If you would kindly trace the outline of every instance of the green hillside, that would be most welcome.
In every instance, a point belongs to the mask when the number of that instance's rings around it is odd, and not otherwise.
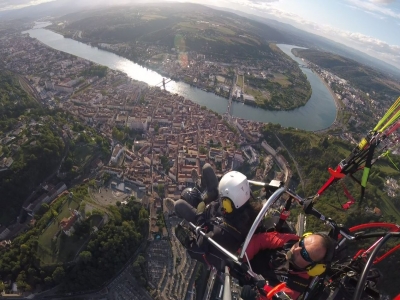
[[[308,49],[296,49],[295,51],[297,55],[308,60],[322,68],[327,70],[333,73],[339,77],[348,81],[357,88],[367,93],[370,93],[374,99],[379,100],[379,96],[387,94],[392,98],[397,98],[400,93],[400,86],[399,82],[391,78],[385,74],[376,70],[361,64],[353,60],[331,53]]]

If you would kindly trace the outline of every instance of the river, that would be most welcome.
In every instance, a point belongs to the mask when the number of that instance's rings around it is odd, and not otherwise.
[[[285,127],[292,127],[312,131],[324,129],[330,126],[334,121],[336,117],[336,107],[332,95],[320,78],[304,65],[302,61],[291,53],[291,49],[297,47],[292,45],[285,45],[281,44],[277,46],[298,63],[310,82],[312,89],[312,95],[305,106],[289,111],[269,111],[254,107],[248,106],[238,102],[233,102],[232,111],[232,115],[245,119],[262,122],[278,123]],[[66,38],[59,34],[44,28],[50,23],[37,23],[35,27],[24,32],[35,38],[50,47],[91,61],[125,73],[131,78],[137,80],[145,82],[150,85],[158,85],[162,80],[162,76],[156,72],[143,67],[127,59],[115,54],[80,42],[72,39]],[[221,114],[226,113],[228,100],[218,96],[193,87],[185,83],[181,82],[171,81],[166,85],[166,89],[172,93],[176,93],[182,96]]]

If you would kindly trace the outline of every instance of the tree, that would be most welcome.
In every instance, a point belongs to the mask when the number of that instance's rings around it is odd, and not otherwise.
[[[201,145],[199,148],[199,150],[200,154],[204,154],[202,155],[207,154],[207,149],[203,146]]]
[[[136,261],[135,261],[132,266],[133,268],[133,273],[136,275],[141,273],[141,268],[140,264]]]
[[[52,278],[56,284],[58,284],[62,282],[65,277],[65,272],[63,267],[62,266],[58,266],[54,271],[52,275]]]
[[[25,253],[25,254],[29,251],[29,247],[25,244],[21,244],[20,248],[21,252],[21,253]]]
[[[165,189],[163,184],[158,184],[157,188],[158,192],[158,193],[162,198],[164,195]]]
[[[117,127],[113,127],[112,132],[112,134],[113,138],[118,140],[121,141],[124,139],[124,132],[119,130]]]
[[[42,203],[39,209],[38,213],[39,215],[43,215],[45,213],[49,210],[49,205],[46,203]]]
[[[79,255],[80,260],[85,263],[89,262],[91,260],[92,256],[91,252],[89,251],[82,251]]]
[[[121,206],[121,202],[119,201],[117,201],[116,204],[119,208]]]

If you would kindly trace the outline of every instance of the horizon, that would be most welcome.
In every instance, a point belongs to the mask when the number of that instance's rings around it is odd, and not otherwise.
[[[400,70],[400,36],[396,32],[400,32],[400,3],[394,0],[343,0],[323,2],[316,0],[273,0],[201,0],[195,0],[189,1],[181,0],[172,2],[183,3],[193,3],[213,6],[222,9],[236,10],[260,17],[276,20],[293,26],[297,28],[326,38],[362,52],[389,64]],[[61,2],[61,0],[0,0],[0,12],[5,13],[52,2]],[[172,3],[168,0],[151,1],[119,0],[113,1],[112,5],[106,0],[82,0],[79,5],[94,6],[101,6],[106,5],[111,6],[145,3]]]

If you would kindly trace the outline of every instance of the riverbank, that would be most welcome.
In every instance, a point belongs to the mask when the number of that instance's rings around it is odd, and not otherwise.
[[[219,97],[229,100],[230,92],[222,92],[222,86],[219,92],[220,86],[217,85],[210,87],[207,80],[202,83],[202,80],[196,81],[194,76],[186,75],[182,72],[179,77],[177,74],[172,74],[168,70],[164,70],[163,66],[156,63],[151,63],[147,60],[138,58],[134,60],[125,53],[123,53],[117,49],[113,49],[105,48],[96,42],[92,42],[89,40],[84,38],[80,38],[75,34],[66,33],[53,26],[48,26],[43,28],[61,36],[65,38],[94,47],[100,50],[115,54],[132,62],[143,68],[157,73],[162,76],[167,84],[165,89],[169,90],[168,82],[172,81],[185,83],[196,89],[209,93],[211,93]],[[308,92],[303,99],[303,94],[296,99],[302,98],[301,102],[292,100],[295,103],[290,103],[291,101],[285,98],[286,100],[278,99],[272,103],[271,102],[257,101],[246,101],[242,98],[234,99],[233,100],[246,106],[260,109],[264,111],[277,112],[291,112],[306,106],[312,95],[312,88],[310,87]],[[162,80],[159,82],[155,83],[155,86],[162,88],[163,84]],[[258,93],[262,93],[265,91],[272,92],[266,89],[257,90]],[[285,107],[286,102],[289,102],[289,106]],[[227,80],[231,81],[228,75]],[[295,88],[293,88],[294,93],[296,93]],[[307,86],[310,86],[309,81]]]
[[[248,105],[244,105],[240,102],[232,101],[232,116],[251,121],[279,124],[284,127],[290,127],[297,128],[308,131],[313,131],[329,127],[334,121],[336,110],[332,95],[317,76],[308,69],[306,71],[312,90],[312,96],[305,106],[289,111],[271,111]],[[47,29],[41,28],[24,32],[35,38],[49,47],[93,62],[97,64],[106,66],[113,70],[117,70],[127,74],[129,78],[139,81],[144,82],[150,86],[161,85],[163,76],[156,72],[152,71],[114,53],[93,47],[73,39],[65,38],[61,35]],[[166,85],[166,89],[173,94],[177,94],[198,104],[214,111],[220,114],[224,114],[227,109],[227,100],[212,93],[204,91],[201,89],[192,87],[186,83],[182,82],[177,82],[173,80]],[[281,45],[293,56],[290,52],[291,45]]]
[[[326,81],[322,76],[313,70],[312,70],[320,79],[326,87],[331,94],[334,100],[336,108],[336,112],[335,121],[336,122],[338,117],[339,111],[339,110],[342,106],[342,104],[340,100],[339,100],[337,96]]]

